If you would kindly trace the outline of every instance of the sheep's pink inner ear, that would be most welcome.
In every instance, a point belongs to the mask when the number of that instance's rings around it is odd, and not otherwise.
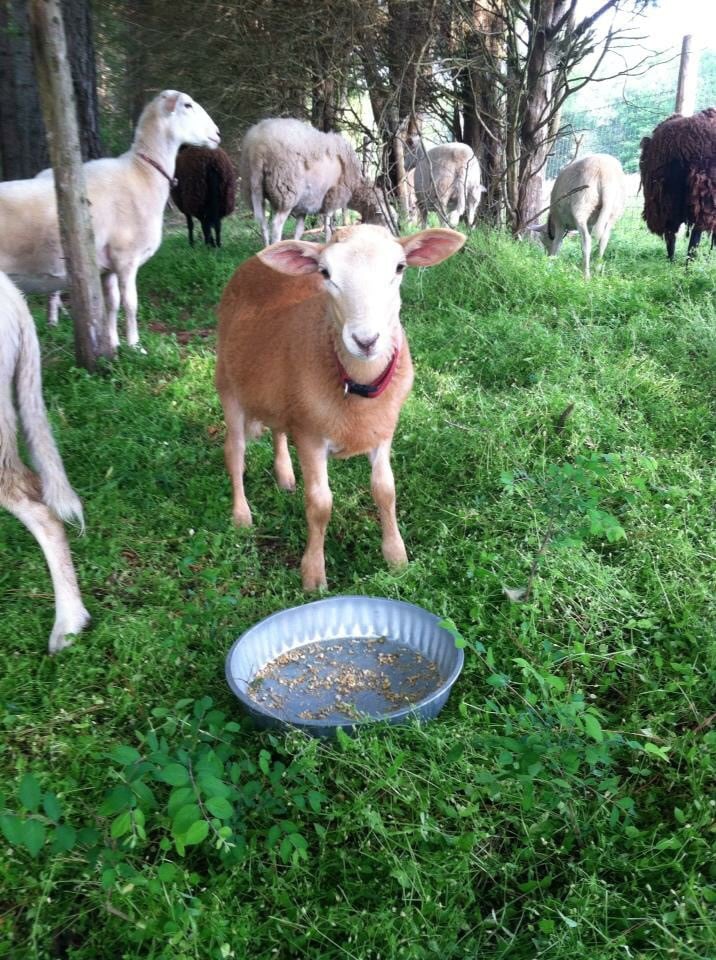
[[[293,240],[287,240],[273,244],[256,254],[264,264],[279,272],[290,275],[300,275],[312,273],[318,271],[318,261],[325,245]]]
[[[162,94],[164,108],[167,113],[172,113],[175,111],[180,94],[174,91],[170,91]]]
[[[456,231],[444,228],[435,228],[422,231],[408,237],[398,239],[405,251],[406,261],[409,266],[431,266],[441,262],[456,253],[464,244],[466,240],[465,235]]]

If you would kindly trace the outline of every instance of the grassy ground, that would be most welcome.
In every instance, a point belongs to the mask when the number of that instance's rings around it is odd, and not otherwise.
[[[416,363],[416,381],[393,446],[400,521],[412,563],[397,577],[384,568],[366,461],[336,462],[330,472],[336,502],[325,554],[331,591],[403,597],[453,620],[467,644],[465,670],[441,719],[422,728],[374,729],[333,744],[255,732],[243,720],[223,681],[223,659],[232,639],[260,617],[303,600],[298,567],[305,529],[301,499],[275,489],[267,439],[250,448],[246,489],[256,524],[249,533],[232,530],[220,408],[213,387],[215,302],[236,264],[257,248],[255,234],[234,227],[220,252],[188,248],[183,233],[170,236],[140,275],[140,325],[147,356],[124,352],[105,378],[73,370],[69,323],[42,332],[46,395],[69,475],[86,504],[87,536],[71,543],[94,629],[52,660],[43,653],[53,617],[49,580],[39,549],[12,517],[0,515],[2,619],[0,776],[5,792],[0,873],[0,957],[24,958],[385,958],[684,958],[714,958],[714,639],[716,262],[704,255],[690,270],[666,264],[661,244],[637,229],[614,238],[603,274],[583,282],[574,245],[552,264],[535,248],[489,234],[474,234],[466,251],[440,267],[405,277],[403,317]],[[510,603],[502,589],[529,587],[528,602]]]

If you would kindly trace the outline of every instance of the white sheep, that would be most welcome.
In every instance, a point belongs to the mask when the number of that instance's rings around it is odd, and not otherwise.
[[[429,210],[436,211],[441,222],[456,226],[463,214],[469,227],[474,227],[478,207],[484,188],[481,184],[479,163],[471,147],[461,143],[447,143],[418,154],[413,176],[416,201],[422,226],[426,224]]]
[[[324,539],[333,501],[328,482],[328,458],[367,454],[372,466],[371,490],[382,521],[384,559],[394,567],[408,562],[396,520],[394,480],[390,464],[391,443],[401,407],[412,387],[413,371],[407,339],[400,323],[400,285],[405,266],[430,266],[449,257],[464,245],[465,236],[452,230],[435,229],[396,239],[383,227],[364,225],[339,229],[327,245],[290,240],[274,244],[242,264],[227,285],[218,308],[219,319],[216,380],[227,423],[226,462],[234,488],[233,520],[241,527],[253,522],[243,486],[245,440],[260,433],[262,423],[273,429],[276,479],[283,489],[294,490],[295,478],[287,444],[289,435],[296,445],[304,481],[308,541],[301,565],[304,589],[316,589],[325,585]]]
[[[20,293],[4,274],[0,273],[0,503],[25,525],[41,546],[51,574],[55,596],[56,616],[49,642],[49,652],[56,652],[72,642],[68,635],[80,633],[89,621],[89,615],[82,602],[62,520],[75,520],[83,527],[83,514],[80,502],[70,485],[51,432],[42,395],[40,352],[33,319]],[[17,443],[17,420],[13,397],[13,381],[25,440],[38,475],[31,472],[20,459]]]
[[[581,237],[584,277],[589,279],[592,235],[598,244],[598,254],[601,259],[608,244],[612,228],[625,211],[627,196],[627,183],[620,162],[609,154],[593,154],[577,159],[562,169],[554,182],[550,199],[550,209],[547,223],[531,228],[531,233],[539,237],[550,256],[556,256],[567,233],[575,228]]]
[[[146,106],[139,120],[131,149],[118,157],[89,161],[84,166],[98,261],[102,278],[109,338],[114,347],[118,344],[117,321],[120,299],[125,315],[128,344],[138,347],[136,274],[140,266],[154,254],[161,243],[163,215],[174,173],[176,154],[181,143],[215,147],[219,142],[219,131],[204,109],[187,95],[167,89]],[[33,179],[0,183],[0,267],[24,292],[53,293],[66,287],[67,279],[58,228],[56,200],[51,170]]]
[[[330,216],[345,207],[359,211],[365,222],[385,224],[385,217],[377,191],[362,175],[359,161],[351,145],[338,134],[321,132],[307,123],[291,118],[270,118],[262,121],[249,129],[243,140],[241,154],[241,177],[244,196],[261,228],[265,243],[280,241],[286,220],[292,213],[296,219],[295,239],[301,239],[306,214],[321,214],[325,217],[326,236],[330,238]],[[265,213],[266,200],[273,214],[270,230]]]

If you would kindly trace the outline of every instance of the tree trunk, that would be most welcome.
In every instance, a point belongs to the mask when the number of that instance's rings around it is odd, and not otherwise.
[[[506,160],[505,156],[504,93],[497,82],[505,56],[504,22],[501,13],[504,0],[495,0],[489,9],[481,3],[474,2],[472,9],[472,29],[467,33],[466,42],[469,63],[461,74],[463,114],[463,141],[471,146],[479,160],[481,173],[486,192],[480,206],[480,218],[494,225],[500,224],[503,207],[503,188]]]
[[[537,6],[537,17],[531,26],[520,120],[520,149],[517,205],[513,227],[516,232],[520,232],[536,219],[542,205],[546,160],[552,145],[550,137],[551,120],[554,109],[554,90],[558,72],[558,56],[560,40],[555,28],[571,6],[569,0],[543,0]]]
[[[38,84],[55,179],[61,240],[69,279],[77,364],[91,371],[95,370],[98,356],[112,357],[115,353],[109,342],[104,317],[104,307],[81,153],[71,72],[67,54],[62,16],[59,0],[30,0],[30,34],[36,67]]]
[[[84,0],[62,0],[62,11],[64,20],[68,54],[71,67],[79,125],[82,156],[85,161],[103,156],[103,151],[99,127],[99,109],[97,93],[97,77],[93,37],[91,4]]]
[[[39,171],[48,167],[50,162],[31,49],[27,0],[0,0],[0,149],[1,171],[3,179],[24,179],[34,177]],[[100,137],[95,61],[90,4],[83,0],[62,0],[62,7],[67,27],[67,40],[80,126],[82,155],[84,160],[93,159],[103,155]]]
[[[0,0],[0,166],[2,179],[24,179],[32,177],[49,165],[49,157],[35,79],[29,31],[27,0]]]

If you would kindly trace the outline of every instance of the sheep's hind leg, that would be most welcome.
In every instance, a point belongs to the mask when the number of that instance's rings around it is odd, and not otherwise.
[[[287,434],[276,431],[273,431],[274,461],[274,469],[277,482],[279,487],[290,492],[295,491],[296,483],[291,459],[288,447]]]
[[[389,566],[396,568],[406,565],[408,561],[406,550],[397,524],[395,483],[390,462],[391,442],[385,442],[374,449],[368,456],[372,465],[371,490],[373,498],[378,508],[382,527],[382,549],[384,557]]]
[[[591,238],[590,230],[587,224],[578,224],[578,231],[580,235],[583,255],[583,269],[585,279],[590,279]]]
[[[91,618],[83,604],[76,577],[64,528],[61,522],[43,502],[22,493],[18,497],[2,497],[2,503],[33,535],[42,549],[52,578],[55,600],[55,621],[49,640],[49,652],[54,653],[70,645],[73,640],[67,635],[80,634]]]
[[[274,243],[279,242],[282,238],[283,228],[290,214],[290,210],[275,211],[273,217],[271,225],[271,242]]]
[[[136,285],[137,265],[133,263],[129,268],[118,273],[120,293],[125,316],[127,344],[140,351],[144,351],[139,342],[137,319],[137,306],[138,302]]]
[[[672,263],[674,260],[676,236],[676,231],[666,231],[665,234],[666,249],[668,258]]]
[[[687,252],[687,261],[693,260],[696,254],[696,251],[700,243],[702,235],[702,230],[693,227],[691,231]]]
[[[246,417],[243,409],[234,395],[230,393],[220,393],[221,400],[224,412],[227,432],[225,442],[225,462],[232,481],[233,493],[233,519],[235,524],[240,527],[247,527],[252,525],[252,515],[244,491],[243,477],[245,462],[246,432]]]
[[[186,219],[188,231],[188,237],[190,245],[194,246],[193,220],[190,214],[185,214]]]
[[[214,247],[215,245],[211,232],[211,220],[205,219],[201,220],[201,224],[205,243],[205,245],[210,247]]]
[[[117,324],[117,320],[120,303],[120,297],[117,274],[113,273],[106,273],[102,275],[102,284],[104,296],[105,309],[105,313],[108,336],[111,346],[116,349],[119,343]]]
[[[303,586],[305,590],[316,590],[326,586],[324,547],[325,533],[332,512],[332,494],[329,486],[327,465],[328,453],[326,444],[313,441],[296,439],[296,444],[304,481],[304,495],[308,532],[307,544],[301,564]]]

